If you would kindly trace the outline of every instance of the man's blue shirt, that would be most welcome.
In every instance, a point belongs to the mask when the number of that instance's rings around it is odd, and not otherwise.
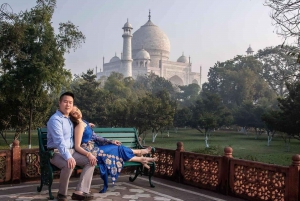
[[[52,115],[47,123],[47,148],[49,149],[53,148],[54,149],[58,149],[64,159],[67,160],[72,157],[72,156],[68,150],[74,147],[73,133],[74,127],[73,129],[73,124],[69,118],[69,117],[64,116],[58,109],[55,114]]]

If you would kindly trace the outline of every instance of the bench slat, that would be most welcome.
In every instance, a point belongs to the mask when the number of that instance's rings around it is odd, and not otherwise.
[[[134,128],[93,128],[94,132],[97,133],[115,133],[113,132],[118,133],[131,132],[136,133],[136,129]]]
[[[138,148],[136,144],[137,143],[131,142],[133,143],[125,142],[126,143],[122,142],[122,145],[130,148]]]
[[[136,134],[134,133],[101,133],[95,132],[97,135],[105,138],[109,138],[114,137],[114,138],[118,137],[131,138],[135,138]]]

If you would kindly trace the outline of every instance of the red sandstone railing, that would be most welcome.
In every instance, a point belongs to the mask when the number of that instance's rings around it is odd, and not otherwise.
[[[179,142],[176,150],[157,148],[155,154],[159,159],[156,165],[155,176],[166,179],[228,195],[242,198],[247,200],[286,201],[295,201],[300,199],[299,192],[300,182],[299,184],[300,155],[296,155],[292,157],[292,164],[289,166],[279,166],[244,160],[236,159],[232,157],[232,148],[228,147],[224,148],[224,156],[215,156],[202,154],[198,154],[190,152],[184,152],[183,143]],[[11,150],[0,150],[0,183],[4,184],[8,183],[24,181],[35,179],[39,179],[40,174],[38,149],[20,149],[18,141],[14,141],[13,146]]]

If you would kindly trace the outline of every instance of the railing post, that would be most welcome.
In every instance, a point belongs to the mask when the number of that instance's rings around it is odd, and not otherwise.
[[[229,181],[230,167],[230,160],[233,156],[232,157],[233,149],[230,147],[225,147],[224,150],[224,156],[222,158],[221,172],[220,177],[221,177],[220,188],[220,193],[227,195],[228,195],[229,185],[230,185]]]
[[[292,157],[292,165],[289,166],[288,185],[286,189],[288,192],[285,197],[286,200],[291,201],[298,201],[299,195],[299,179],[300,161],[300,155],[298,154],[297,154]]]
[[[21,149],[19,145],[20,142],[18,140],[14,140],[13,142],[12,151],[12,182],[20,182],[21,178]]]
[[[184,161],[181,161],[181,154],[180,154],[183,150],[184,152],[184,146],[182,142],[177,142],[177,149],[175,151],[175,156],[173,166],[174,171],[175,181],[180,183],[181,181],[181,163]]]

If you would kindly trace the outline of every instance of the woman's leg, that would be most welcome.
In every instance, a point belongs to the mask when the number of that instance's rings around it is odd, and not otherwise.
[[[153,162],[157,161],[158,158],[156,157],[153,158],[149,157],[142,157],[134,156],[134,157],[129,160],[129,161],[138,162],[142,163],[144,167],[148,168],[146,169],[150,169],[151,168],[147,165],[149,162]]]
[[[132,149],[133,153],[138,156],[143,156],[141,155],[149,154],[151,152],[152,148],[150,145],[149,147],[148,147],[145,149]]]

